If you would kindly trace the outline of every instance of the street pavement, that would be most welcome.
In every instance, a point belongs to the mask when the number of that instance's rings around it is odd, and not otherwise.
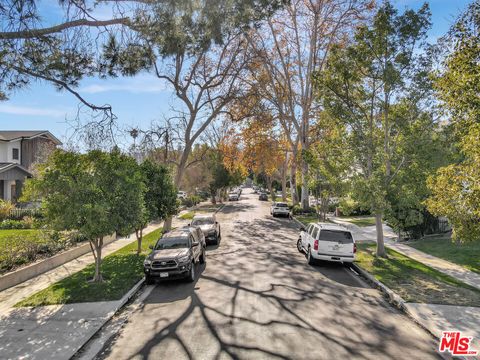
[[[437,342],[405,315],[389,305],[378,291],[370,288],[350,269],[339,264],[323,264],[314,267],[307,265],[305,257],[296,250],[298,227],[292,220],[272,218],[269,214],[269,203],[260,201],[247,188],[238,203],[229,203],[217,216],[222,228],[222,240],[219,246],[209,248],[206,265],[198,266],[199,279],[192,284],[181,282],[165,282],[144,288],[143,303],[131,312],[125,325],[98,357],[110,359],[331,359],[337,358],[356,359],[433,359],[440,357],[436,352]]]

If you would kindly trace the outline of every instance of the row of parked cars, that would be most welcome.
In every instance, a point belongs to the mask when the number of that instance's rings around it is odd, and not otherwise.
[[[190,282],[194,282],[196,277],[195,270],[195,266],[198,262],[202,264],[206,262],[206,249],[207,245],[212,244],[218,245],[221,238],[221,228],[214,214],[207,215],[196,215],[188,226],[176,229],[166,233],[151,247],[152,252],[146,257],[143,264],[146,282],[147,284],[151,284],[160,279],[174,279],[183,278]]]

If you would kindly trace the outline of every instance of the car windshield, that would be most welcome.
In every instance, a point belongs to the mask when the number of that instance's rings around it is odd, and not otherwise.
[[[192,224],[193,225],[209,225],[214,223],[214,222],[213,218],[200,218],[196,219],[193,219]]]
[[[188,248],[189,246],[188,237],[169,237],[165,238],[161,238],[157,243],[154,250],[176,249],[177,248]]]
[[[351,233],[347,231],[343,231],[329,230],[322,229],[320,232],[319,240],[335,242],[343,244],[353,243],[353,239]]]
[[[285,203],[278,203],[277,202],[276,207],[287,207],[289,206]]]

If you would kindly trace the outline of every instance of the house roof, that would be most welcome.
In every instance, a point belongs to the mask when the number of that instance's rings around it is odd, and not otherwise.
[[[19,164],[13,163],[0,163],[0,174],[10,170],[12,169],[16,169],[20,171],[25,173],[25,175],[31,177],[32,175],[29,171]]]
[[[46,130],[19,131],[13,130],[11,131],[0,131],[0,141],[8,142],[17,140],[22,139],[30,139],[35,138],[40,136],[44,136],[48,138],[53,141],[57,145],[61,145],[62,143],[61,141],[48,131]]]

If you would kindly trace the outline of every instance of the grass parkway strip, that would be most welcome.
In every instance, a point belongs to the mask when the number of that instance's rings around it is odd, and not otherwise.
[[[357,264],[399,295],[407,302],[436,304],[470,306],[480,306],[480,290],[477,289],[399,253],[391,249],[387,249],[388,259],[379,258],[375,256],[375,243],[358,243]]]
[[[149,251],[149,246],[154,245],[162,233],[162,229],[158,229],[144,236],[142,244],[142,254],[136,255],[137,243],[134,242],[105,257],[102,263],[102,274],[104,278],[104,282],[98,283],[88,281],[94,273],[95,265],[91,264],[82,270],[72,275],[53,284],[47,288],[23,300],[15,305],[15,307],[34,306],[32,307],[48,305],[119,300],[126,293],[143,277],[143,262],[146,255]]]

